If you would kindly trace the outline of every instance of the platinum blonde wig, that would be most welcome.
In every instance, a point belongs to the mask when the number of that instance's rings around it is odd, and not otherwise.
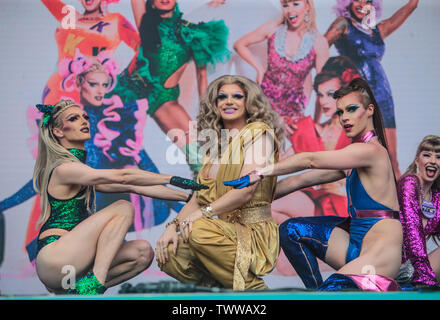
[[[309,6],[308,14],[309,20],[304,22],[306,23],[306,30],[308,31],[313,30],[317,30],[316,19],[316,12],[314,2],[314,0],[304,0]],[[281,4],[295,1],[293,0],[280,0]],[[281,17],[281,22],[284,23],[284,17]]]
[[[61,116],[63,112],[72,107],[79,107],[77,104],[69,100],[60,100],[54,107],[54,111],[51,120],[47,126],[39,125],[38,152],[36,162],[34,167],[33,180],[34,189],[41,194],[40,195],[41,215],[37,223],[37,227],[43,224],[50,216],[50,207],[48,199],[47,190],[50,174],[55,167],[66,162],[79,161],[76,157],[69,152],[65,147],[61,145],[58,139],[53,132],[54,128],[62,128],[62,121]],[[90,208],[90,200],[94,194],[94,187],[88,187],[84,195],[87,200],[87,207]]]

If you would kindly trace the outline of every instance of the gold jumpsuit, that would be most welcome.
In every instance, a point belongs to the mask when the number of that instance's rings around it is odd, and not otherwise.
[[[158,264],[162,271],[182,282],[193,283],[202,286],[231,288],[235,290],[254,289],[267,289],[266,285],[260,277],[269,274],[274,268],[280,251],[279,242],[278,224],[272,219],[270,206],[273,199],[277,177],[266,177],[259,183],[251,200],[232,212],[223,214],[217,218],[200,218],[193,223],[192,231],[186,243],[180,235],[176,256],[172,251],[172,243],[168,248],[168,261],[164,264]],[[277,139],[269,126],[262,122],[254,122],[245,126],[231,141],[221,157],[218,172],[215,179],[204,176],[211,161],[206,157],[197,182],[209,186],[209,189],[198,191],[195,196],[200,207],[215,201],[233,188],[224,186],[223,181],[239,178],[244,162],[244,154],[257,138],[266,133],[268,137],[272,137],[274,142],[274,150],[270,163],[278,162],[279,153]]]

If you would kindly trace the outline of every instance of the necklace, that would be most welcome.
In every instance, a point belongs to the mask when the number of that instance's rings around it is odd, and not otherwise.
[[[314,30],[306,32],[304,35],[299,48],[297,52],[294,56],[290,57],[286,55],[285,43],[288,29],[287,24],[283,24],[277,31],[275,37],[274,43],[275,49],[279,56],[288,60],[289,61],[294,63],[303,59],[309,54],[313,47],[317,34]]]
[[[353,138],[352,141],[353,143],[358,142],[362,142],[366,143],[370,141],[372,138],[377,136],[375,130],[370,130],[361,135],[359,135]]]
[[[360,23],[356,21],[350,20],[352,21],[352,25],[358,30],[363,33],[369,35],[367,36],[371,36],[373,34],[373,30],[367,26],[367,27],[362,23]]]
[[[432,202],[432,190],[430,190],[430,195],[431,201],[425,200],[424,197],[424,193],[422,187],[423,186],[420,186],[421,198],[421,203],[420,207],[423,214],[426,218],[431,219],[436,216],[436,208]]]

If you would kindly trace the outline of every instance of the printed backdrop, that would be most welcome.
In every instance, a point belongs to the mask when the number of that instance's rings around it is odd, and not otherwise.
[[[50,76],[58,71],[57,67],[58,51],[55,39],[55,31],[59,23],[42,2],[35,0],[3,0],[0,4],[0,40],[2,44],[0,82],[1,111],[0,144],[0,201],[16,195],[15,204],[3,211],[5,226],[4,233],[4,255],[0,267],[0,294],[46,294],[46,290],[37,277],[34,266],[30,261],[26,247],[31,239],[28,227],[36,197],[26,198],[35,160],[35,121],[29,107],[41,102],[44,87]],[[412,160],[418,143],[427,134],[440,134],[440,107],[438,101],[440,89],[440,63],[438,59],[440,52],[440,3],[436,0],[422,0],[415,11],[399,29],[385,40],[386,52],[381,62],[390,83],[394,99],[397,140],[397,155],[402,173]],[[208,82],[223,74],[240,74],[255,80],[256,71],[234,52],[233,45],[235,41],[265,23],[282,18],[279,0],[226,0],[225,4],[217,7],[207,5],[209,0],[179,0],[180,10],[184,13],[183,18],[193,22],[223,19],[229,30],[228,47],[232,54],[228,61],[208,69]],[[175,148],[153,119],[147,115],[142,132],[142,146],[160,172],[187,177],[192,175],[187,164],[167,161],[166,155]],[[159,215],[151,199],[144,199],[137,221],[127,236],[129,240],[139,238],[148,240],[154,246],[166,223],[174,217],[181,206],[177,205],[170,206]],[[194,64],[189,64],[180,81],[181,92],[179,101],[193,120],[197,114],[198,97]],[[317,206],[318,197],[303,192],[274,203],[280,222],[289,215],[300,215],[310,209],[310,204]],[[301,282],[282,255],[278,266],[266,279],[269,288],[290,287],[303,287]],[[315,0],[317,29],[323,35],[337,16],[333,10],[336,0]],[[154,261],[152,266],[130,282],[152,282],[171,279],[160,271]],[[113,55],[120,70],[125,69],[135,53],[123,42]],[[118,3],[109,5],[109,12],[118,12],[135,26],[129,0],[122,0]],[[402,0],[385,0],[383,5],[380,20],[390,17],[408,1]],[[263,42],[249,47],[263,65],[267,64],[267,42]],[[315,116],[316,93],[311,91],[303,116]],[[84,11],[79,0],[65,0],[65,4],[73,5],[79,12]],[[333,45],[329,53],[330,57],[339,56]],[[330,268],[322,265],[322,272],[331,272]],[[117,293],[119,287],[109,289],[108,293]],[[287,154],[294,151],[287,141]],[[295,208],[294,213],[289,213],[289,208]],[[321,121],[329,119],[323,114]],[[316,73],[313,69],[310,74],[315,77]],[[177,152],[177,157],[184,157]]]

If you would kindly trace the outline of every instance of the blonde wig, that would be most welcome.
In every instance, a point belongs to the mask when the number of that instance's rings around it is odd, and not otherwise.
[[[198,132],[207,129],[214,129],[217,134],[218,141],[221,141],[221,130],[225,128],[220,113],[217,107],[217,99],[220,88],[224,85],[231,84],[236,84],[242,89],[245,95],[246,103],[247,123],[259,121],[267,124],[273,130],[281,148],[284,146],[284,128],[277,113],[273,109],[268,99],[264,94],[260,86],[252,80],[241,76],[233,75],[226,75],[218,78],[209,84],[206,94],[200,102],[199,113],[197,117],[197,128]]]
[[[40,195],[41,215],[37,223],[37,227],[41,226],[50,216],[50,207],[48,199],[47,190],[50,174],[55,167],[63,163],[75,161],[79,161],[76,157],[69,152],[65,147],[61,145],[58,139],[53,132],[55,128],[62,128],[62,123],[61,114],[69,108],[75,106],[80,107],[72,101],[68,100],[62,100],[54,106],[54,111],[52,117],[47,126],[39,125],[38,154],[34,168],[33,181],[34,188]],[[90,212],[90,203],[92,198],[94,198],[94,187],[88,187],[84,195],[86,199],[89,210]]]
[[[309,5],[308,16],[308,21],[305,21],[306,25],[306,31],[317,30],[316,19],[316,12],[314,2],[314,0],[302,0],[305,2]],[[281,4],[295,1],[293,0],[280,0]],[[284,18],[285,17],[281,17],[281,23],[287,23]]]

